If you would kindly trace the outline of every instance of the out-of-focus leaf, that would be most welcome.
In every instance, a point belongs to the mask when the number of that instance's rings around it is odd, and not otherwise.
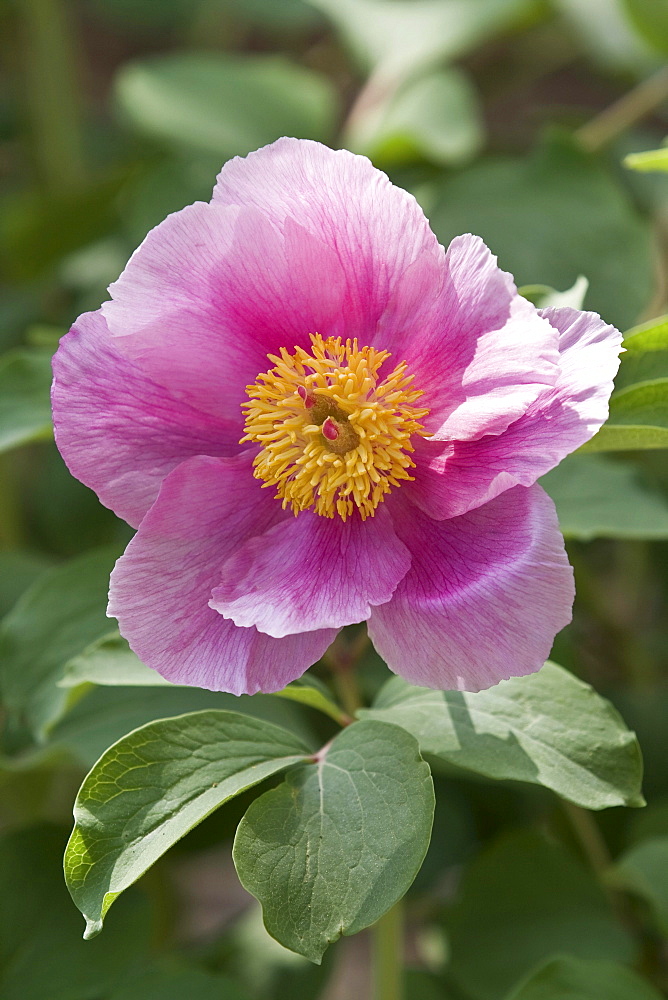
[[[651,381],[655,379],[668,377],[668,316],[662,316],[633,328],[626,333],[623,345],[625,349],[621,356],[620,368],[615,381],[616,391],[638,383]]]
[[[588,808],[599,809],[622,804],[637,806],[645,804],[641,793],[642,761],[637,741],[613,706],[587,685],[562,668],[548,661],[539,672],[525,677],[512,678],[480,692],[439,691],[412,686],[397,676],[384,685],[372,709],[360,712],[361,717],[398,724],[416,737],[422,753],[435,756],[456,766],[495,779],[524,781],[550,788],[563,797]]]
[[[30,442],[47,439],[52,436],[50,389],[52,377],[51,366],[51,352],[18,348],[0,358],[0,452]]]
[[[385,101],[381,95],[367,106],[360,106],[350,119],[345,141],[347,148],[366,154],[378,165],[397,165],[424,159],[443,165],[458,165],[479,152],[483,139],[482,121],[476,95],[467,76],[457,69],[435,71],[406,83],[395,93],[391,88]]]
[[[237,696],[221,692],[213,692],[193,687],[181,687],[167,684],[155,687],[122,686],[101,686],[82,696],[49,733],[52,748],[65,750],[89,769],[109,746],[135,729],[157,720],[188,712],[216,709],[238,712],[285,727],[298,738],[314,746],[312,730],[299,707],[287,701],[269,695]]]
[[[19,600],[0,627],[0,687],[6,708],[36,734],[42,736],[46,728],[64,711],[69,699],[69,691],[55,686],[64,664],[96,638],[108,632],[109,622],[105,614],[109,575],[119,551],[110,549],[91,552],[46,572]]]
[[[586,444],[582,447],[581,451],[603,451],[664,448],[668,447],[668,378],[658,378],[653,380],[633,384],[615,392],[611,398],[609,419],[597,434]]]
[[[380,78],[398,81],[420,72],[435,63],[460,57],[491,37],[532,14],[539,7],[535,0],[391,0],[309,0],[330,17],[339,30],[362,67]]]
[[[323,76],[292,64],[281,56],[239,56],[193,53],[163,56],[125,65],[116,80],[116,95],[122,114],[144,134],[172,145],[192,147],[217,156],[221,162],[234,155],[243,155],[284,135],[325,140],[332,134],[336,105],[333,88]]]
[[[586,960],[570,957],[559,957],[551,959],[534,972],[516,989],[512,990],[505,1000],[661,1000],[659,993],[636,973],[623,965],[614,962]]]
[[[117,686],[175,686],[155,671],[143,664],[116,630],[93,641],[80,655],[68,661],[64,666],[62,676],[57,682],[59,687],[75,687],[83,683]]]
[[[518,289],[521,294],[539,308],[553,308],[570,307],[576,309],[583,309],[585,300],[589,286],[589,282],[587,278],[581,275],[576,280],[572,287],[562,292],[545,285],[532,285],[524,286]]]
[[[6,615],[24,591],[38,579],[50,566],[50,560],[46,556],[24,550],[8,550],[0,552],[0,618]]]
[[[478,233],[498,257],[500,265],[513,273],[518,285],[541,283],[557,288],[569,288],[581,273],[589,278],[588,306],[622,329],[628,327],[646,304],[651,292],[652,252],[650,226],[637,212],[615,180],[596,159],[578,149],[570,138],[559,133],[550,135],[529,158],[506,157],[479,163],[453,178],[445,178],[437,191],[437,199],[430,212],[432,227],[444,245],[461,232]]]
[[[645,39],[651,46],[664,54],[668,54],[668,4],[663,0],[624,0],[625,7],[632,22]]]
[[[49,828],[36,828],[5,835],[0,841],[0,994],[4,1000],[89,1000],[107,995],[142,957],[149,947],[150,927],[147,910],[137,898],[124,900],[118,920],[103,939],[87,944],[81,938],[79,917],[68,896],[62,877],[61,857],[65,838],[61,831]]]
[[[668,936],[668,835],[645,840],[634,846],[619,859],[609,874],[609,883],[615,887],[625,889],[644,898],[650,905],[663,934]]]
[[[110,748],[88,774],[79,792],[74,808],[75,824],[65,855],[65,877],[72,897],[86,919],[86,938],[100,933],[104,917],[117,896],[135,882],[161,856],[186,833],[227,800],[281,770],[309,758],[309,749],[288,731],[242,714],[215,710],[189,714],[152,723],[135,731]]]
[[[164,961],[155,963],[130,978],[111,993],[107,1000],[248,1000],[248,995],[241,987],[226,976],[216,975],[199,968]]]
[[[552,0],[552,4],[574,28],[587,51],[603,69],[644,75],[657,65],[656,53],[638,34],[629,22],[623,0]]]
[[[575,454],[568,457],[539,481],[555,502],[562,532],[566,537],[586,541],[599,537],[649,539],[668,539],[668,501],[659,493],[649,489],[639,481],[637,469],[631,464],[592,455]]]
[[[633,942],[614,917],[605,894],[591,874],[577,863],[560,847],[531,832],[521,832],[508,834],[477,858],[463,877],[458,897],[446,920],[451,950],[450,970],[457,981],[474,1000],[499,1000],[539,962],[561,953],[583,959],[630,960],[635,952]]]
[[[624,159],[624,165],[631,169],[646,172],[664,172],[668,171],[668,147],[663,147],[656,150],[647,151],[628,154]]]
[[[80,190],[57,196],[27,194],[19,198],[14,197],[2,210],[0,232],[0,260],[7,274],[15,280],[28,281],[40,276],[45,270],[70,253],[108,234],[117,224],[116,202],[118,194],[127,176],[127,172],[119,172]]]
[[[237,830],[233,854],[240,881],[262,904],[266,928],[281,944],[319,964],[326,947],[343,934],[352,935],[379,919],[407,891],[420,867],[429,844],[434,808],[433,786],[428,765],[421,760],[415,739],[397,727],[367,720],[345,728],[319,755],[317,761],[290,771],[285,782],[254,800]]]

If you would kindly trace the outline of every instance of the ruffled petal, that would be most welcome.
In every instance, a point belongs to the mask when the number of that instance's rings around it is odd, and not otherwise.
[[[165,476],[183,460],[197,454],[216,456],[231,455],[238,451],[239,428],[237,422],[230,424],[193,408],[147,377],[140,368],[117,351],[101,312],[83,314],[62,341],[53,361],[54,377],[52,400],[57,445],[71,473],[96,492],[103,503],[136,528],[155,499]]]
[[[451,242],[446,255],[443,281],[436,305],[425,296],[415,323],[400,336],[402,354],[415,378],[415,386],[424,392],[422,403],[431,409],[425,425],[435,441],[469,440],[485,434],[499,434],[524,413],[532,402],[547,388],[555,385],[559,372],[558,337],[554,329],[527,300],[519,296],[510,276],[498,268],[496,259],[478,236],[462,235]]]
[[[446,447],[427,441],[417,443],[415,481],[410,486],[411,495],[431,517],[443,518],[456,516],[482,504],[515,485],[529,486],[560,462],[564,457],[590,439],[607,419],[609,399],[618,367],[622,336],[617,330],[603,322],[597,314],[562,307],[541,312],[559,334],[560,364],[559,378],[554,388],[545,390],[528,408],[526,413],[499,436],[486,436],[474,441],[454,441]]]
[[[197,203],[174,214],[150,232],[110,291],[113,298],[101,307],[119,350],[136,362],[153,379],[198,408],[230,421],[238,421],[241,436],[240,404],[245,398],[245,387],[271,366],[266,355],[282,348],[310,347],[309,333],[337,328],[340,321],[345,289],[343,273],[335,253],[293,221],[280,232],[258,210]]]
[[[185,461],[165,479],[158,498],[111,575],[109,614],[118,618],[121,632],[142,661],[173,682],[239,694],[278,691],[320,658],[337,633],[333,629],[275,639],[259,632],[254,627],[240,628],[208,606],[212,590],[219,580],[222,564],[247,537],[264,532],[287,515],[253,477],[248,453],[229,459],[198,457]]]
[[[394,314],[411,315],[403,299],[413,299],[415,284],[425,286],[433,299],[437,294],[445,255],[414,197],[396,186],[365,157],[342,150],[335,151],[315,141],[284,138],[243,158],[232,159],[223,166],[213,194],[213,205],[249,207],[259,211],[283,232],[295,221],[315,239],[335,253],[345,278],[345,291],[338,323],[331,327],[312,330],[326,336],[359,337],[363,344],[394,349]],[[407,283],[400,280],[408,271],[412,276]],[[422,281],[423,271],[428,280]]]
[[[410,556],[406,546],[396,537],[389,512],[382,506],[366,522],[354,516],[344,523],[337,517],[331,519],[306,511],[287,522],[283,521],[262,535],[253,537],[235,551],[223,568],[222,582],[213,592],[212,607],[241,627],[253,625],[260,631],[277,637],[324,628],[336,628],[366,620],[374,606],[387,602],[410,567]]]
[[[460,517],[445,521],[434,521],[405,501],[392,512],[398,534],[411,551],[412,565],[389,603],[373,609],[368,625],[375,647],[391,669],[417,685],[446,689],[480,690],[505,678],[536,672],[548,656],[555,634],[570,621],[574,594],[573,575],[566,556],[553,503],[540,487],[510,489],[487,505]]]

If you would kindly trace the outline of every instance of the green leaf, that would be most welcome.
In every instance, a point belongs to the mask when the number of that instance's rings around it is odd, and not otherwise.
[[[668,377],[668,316],[661,316],[633,328],[626,333],[623,343],[624,351],[621,356],[620,368],[615,381],[616,391],[625,388],[635,383],[646,382],[662,377]]]
[[[46,572],[24,593],[0,627],[0,687],[6,707],[36,734],[43,737],[46,728],[64,711],[70,696],[67,690],[56,687],[64,664],[94,640],[109,631],[109,621],[105,614],[109,575],[119,551],[105,548],[88,553]]]
[[[583,959],[605,959],[627,961],[634,957],[634,944],[611,912],[608,900],[592,874],[577,863],[559,846],[532,832],[522,831],[507,835],[479,856],[464,875],[457,900],[446,918],[451,954],[450,970],[457,983],[475,1000],[499,1000],[538,963],[562,952]]]
[[[133,975],[110,995],[108,1000],[247,1000],[248,995],[235,983],[227,977],[216,975],[199,968],[163,961],[152,965],[142,970],[139,974]]]
[[[304,676],[301,680],[293,682],[285,688],[274,693],[274,697],[283,698],[307,705],[320,711],[327,715],[340,725],[344,725],[350,721],[346,715],[331,698],[325,686],[319,683],[315,678]]]
[[[668,539],[668,502],[660,493],[652,491],[641,483],[637,469],[632,464],[591,455],[573,454],[539,481],[555,502],[561,530],[566,537],[586,541],[599,537],[642,539]]]
[[[519,293],[529,300],[539,308],[554,308],[569,307],[580,310],[584,308],[584,303],[589,287],[589,280],[584,276],[580,275],[570,289],[560,292],[548,286],[542,285],[532,285],[524,286],[518,289]]]
[[[668,54],[668,5],[665,0],[624,0],[625,7],[632,22],[643,37],[651,46],[664,54]]]
[[[301,741],[286,730],[234,712],[208,710],[151,723],[129,734],[107,750],[88,775],[78,793],[74,808],[75,824],[65,855],[65,876],[72,898],[87,920],[86,938],[94,936],[102,929],[103,918],[118,895],[131,885],[178,840],[224,802],[275,773],[308,757],[310,752]]]
[[[52,379],[51,364],[51,352],[25,349],[17,349],[0,358],[0,452],[30,442],[47,439],[52,436],[50,389]]]
[[[114,630],[96,640],[84,649],[82,653],[67,662],[64,667],[62,677],[56,682],[59,687],[75,687],[83,683],[90,683],[106,686],[174,686],[156,671],[144,665],[116,630]]]
[[[291,63],[282,56],[247,57],[198,53],[157,57],[124,66],[116,80],[116,95],[122,114],[140,131],[158,140],[214,154],[222,161],[234,155],[243,155],[284,135],[325,140],[331,135],[336,109],[333,88],[322,76]]]
[[[505,1000],[661,1000],[660,994],[636,973],[622,965],[614,962],[577,959],[572,957],[560,957],[551,959],[528,977],[518,988],[511,991]]]
[[[313,4],[331,18],[363,68],[386,80],[400,81],[437,63],[460,57],[486,40],[536,11],[539,5],[533,0],[395,0],[389,3],[384,0],[310,0]]]
[[[4,617],[11,609],[23,592],[30,586],[49,568],[51,561],[46,555],[20,549],[0,551],[0,617]]]
[[[668,936],[668,837],[655,837],[635,845],[620,858],[610,873],[608,881],[614,887],[624,889],[640,896],[648,902],[664,935]]]
[[[623,8],[623,0],[552,0],[552,4],[577,34],[587,54],[591,54],[594,61],[605,70],[625,74],[632,73],[643,77],[657,67],[656,52],[642,39],[630,24]]]
[[[652,380],[631,385],[614,393],[610,401],[610,414],[607,422],[595,436],[579,450],[584,451],[598,451],[663,448],[668,447],[668,378],[657,378]]]
[[[285,946],[319,964],[328,944],[371,925],[405,894],[417,874],[429,844],[434,805],[433,785],[427,764],[421,760],[415,739],[396,727],[371,721],[350,725],[319,753],[317,762],[293,770],[282,784],[254,800],[237,830],[233,854],[242,885],[262,903],[266,930]]]
[[[389,91],[386,98],[358,108],[351,116],[345,138],[346,147],[365,154],[380,166],[404,164],[425,159],[440,165],[459,165],[478,153],[483,140],[482,122],[476,94],[468,78],[461,70],[453,69],[435,71],[408,82],[396,92]]]
[[[625,166],[631,169],[643,172],[664,172],[668,171],[668,147],[663,147],[658,149],[629,154],[624,158],[623,162]]]
[[[587,275],[590,282],[588,305],[622,330],[630,325],[648,302],[652,287],[652,240],[649,224],[637,211],[615,178],[593,157],[583,152],[569,136],[551,132],[531,156],[518,158],[505,157],[482,161],[454,177],[446,175],[434,191],[436,200],[429,213],[433,229],[444,246],[462,232],[477,232],[499,258],[500,265],[511,272],[519,285],[541,283],[556,288],[569,288],[580,275]]]
[[[390,679],[382,689],[372,709],[360,712],[361,717],[395,723],[414,735],[423,754],[432,755],[458,767],[494,779],[523,781],[548,787],[570,801],[594,810],[619,805],[643,806],[641,791],[642,763],[638,743],[613,706],[590,687],[556,664],[549,662],[536,674],[502,681],[494,687],[479,692],[439,691],[411,686],[399,677]]]
[[[130,896],[120,904],[119,918],[103,939],[86,944],[80,937],[80,919],[69,898],[62,879],[61,858],[65,836],[61,830],[41,827],[21,830],[0,838],[0,994],[4,1000],[86,1000],[106,996],[148,951],[151,930],[147,909],[142,900]]]

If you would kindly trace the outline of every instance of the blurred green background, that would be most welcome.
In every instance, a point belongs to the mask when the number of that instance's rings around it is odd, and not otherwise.
[[[311,967],[268,940],[255,907],[238,886],[228,851],[235,824],[255,791],[219,811],[189,836],[116,906],[100,939],[83,944],[80,917],[66,894],[59,866],[75,791],[85,771],[110,742],[149,719],[236,700],[203,691],[82,683],[91,656],[118,656],[104,612],[108,570],[132,532],[69,476],[52,442],[49,409],[50,358],[58,339],[81,311],[97,308],[135,246],[165,215],[210,194],[220,164],[287,133],[364,153],[421,202],[441,242],[468,231],[482,235],[519,284],[569,290],[582,275],[589,281],[584,304],[624,331],[668,311],[668,176],[625,171],[624,155],[660,145],[668,129],[668,2],[658,0],[0,0],[0,613],[4,614],[0,755],[0,996],[5,1000],[116,1000],[338,998],[367,995],[365,937],[337,944],[321,968]],[[668,471],[663,450],[649,450],[577,457],[546,478],[567,537],[579,589],[574,623],[558,637],[553,657],[608,696],[638,732],[646,759],[646,811],[609,810],[583,833],[574,817],[540,789],[486,784],[452,773],[437,775],[439,809],[432,849],[409,899],[411,999],[518,1000],[565,995],[570,981],[581,983],[579,997],[622,1000],[653,1000],[668,983],[668,735]],[[251,711],[325,737],[326,722],[260,696]],[[572,958],[547,967],[548,992],[516,992],[523,975],[557,953]],[[668,376],[668,352],[656,352],[646,377]],[[372,658],[363,672],[370,692],[385,673]],[[610,902],[610,884],[631,890]],[[624,962],[634,973],[598,962]]]

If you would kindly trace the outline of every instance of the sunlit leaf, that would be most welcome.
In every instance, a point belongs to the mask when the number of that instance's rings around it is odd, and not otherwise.
[[[538,673],[503,681],[493,687],[479,692],[441,691],[415,687],[398,677],[390,679],[382,689],[372,709],[360,712],[361,717],[395,723],[414,735],[423,754],[436,756],[459,768],[495,779],[523,781],[543,785],[569,800],[595,810],[622,804],[639,806],[644,803],[640,789],[642,766],[639,744],[612,705],[590,687],[556,664],[547,662]]]
[[[75,826],[66,850],[65,869],[67,885],[77,906],[86,917],[86,938],[98,934],[111,903],[176,842],[224,802],[274,773],[309,757],[309,749],[286,730],[238,713],[211,710],[161,720],[134,731],[110,748],[94,766],[81,787],[75,805]]]

